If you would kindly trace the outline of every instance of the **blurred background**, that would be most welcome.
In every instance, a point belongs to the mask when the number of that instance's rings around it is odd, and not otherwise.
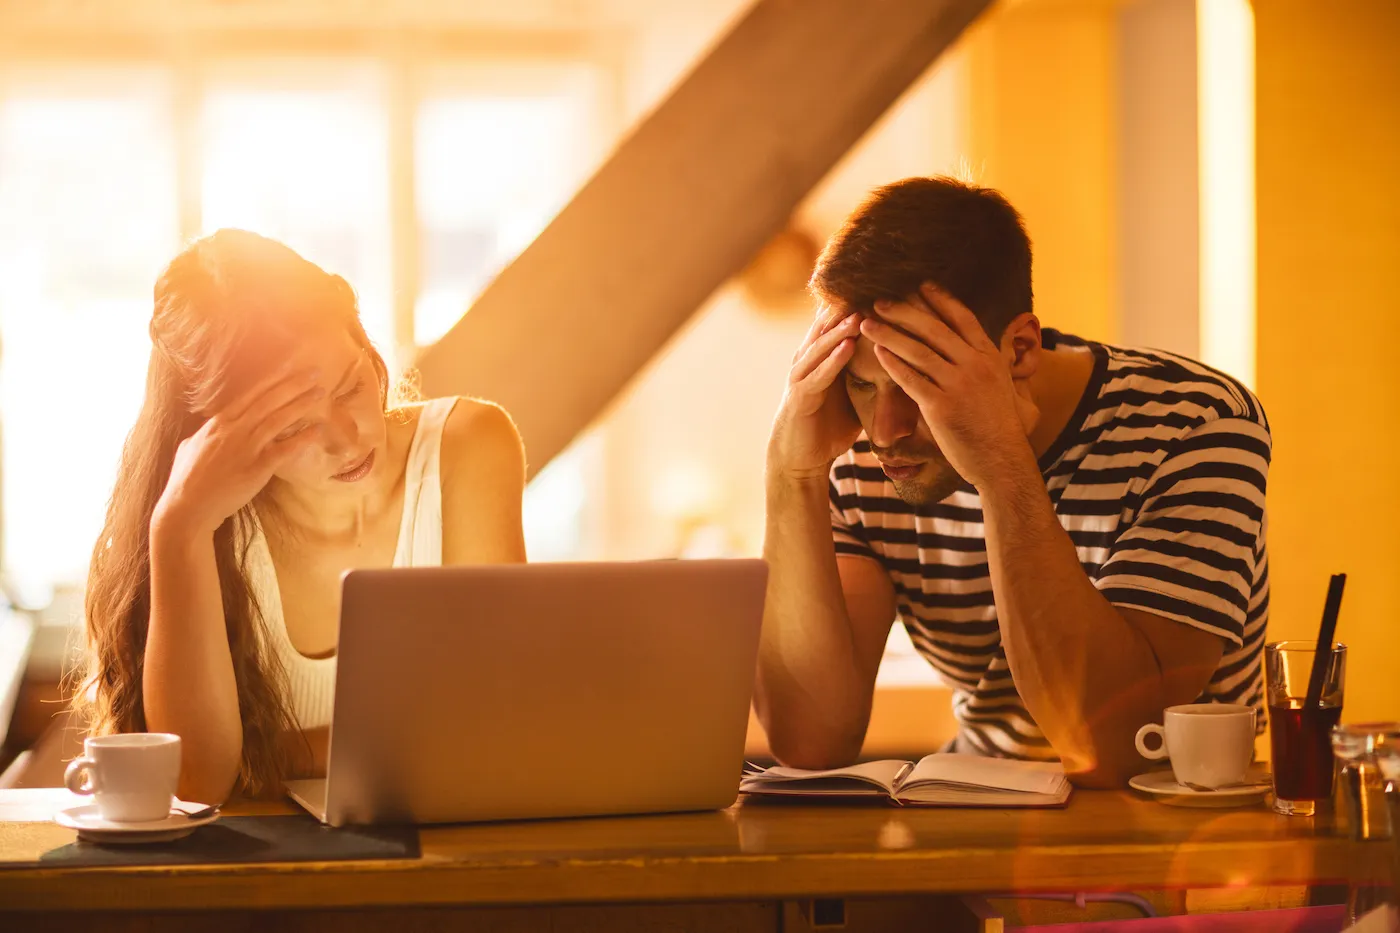
[[[526,534],[533,561],[753,555],[761,549],[763,448],[791,355],[813,314],[803,286],[822,241],[872,187],[912,175],[953,174],[1001,189],[1024,215],[1034,244],[1037,309],[1047,325],[1095,339],[1181,351],[1227,370],[1258,390],[1276,429],[1270,496],[1274,638],[1314,633],[1330,571],[1351,573],[1340,638],[1354,644],[1345,719],[1400,718],[1400,601],[1396,425],[1400,378],[1385,341],[1399,310],[1389,272],[1400,259],[1400,180],[1393,171],[1400,139],[1400,7],[1388,0],[1000,0],[989,7],[801,201],[782,231],[711,297],[580,434],[536,474],[526,495]],[[243,226],[283,240],[356,286],[367,328],[394,367],[410,368],[553,218],[617,147],[749,10],[748,0],[517,0],[509,4],[431,0],[121,0],[0,0],[0,557],[9,598],[39,618],[38,635],[0,634],[0,657],[32,642],[26,698],[48,697],[81,607],[82,582],[124,437],[141,401],[153,280],[186,240],[225,226]],[[872,742],[912,746],[939,732],[948,717],[946,696],[897,630],[883,669]]]

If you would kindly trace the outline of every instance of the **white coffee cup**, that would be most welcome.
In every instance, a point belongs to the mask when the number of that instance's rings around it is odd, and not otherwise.
[[[179,777],[181,760],[181,741],[178,735],[162,733],[131,733],[87,738],[84,743],[84,755],[70,763],[65,773],[65,785],[73,794],[92,795],[102,819],[118,822],[139,822],[165,819],[170,814]]]
[[[1199,703],[1169,707],[1165,711],[1163,726],[1153,723],[1143,726],[1137,733],[1135,742],[1138,752],[1147,759],[1159,760],[1169,757],[1177,783],[1215,789],[1244,782],[1252,759],[1255,740],[1256,713],[1252,707],[1230,704]],[[1145,737],[1155,733],[1161,737],[1161,747],[1154,750],[1145,745]]]

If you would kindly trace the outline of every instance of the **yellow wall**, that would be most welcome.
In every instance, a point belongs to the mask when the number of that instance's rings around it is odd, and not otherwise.
[[[1257,50],[1258,389],[1273,423],[1276,447],[1269,500],[1273,592],[1271,638],[1315,637],[1329,572],[1346,570],[1350,576],[1339,638],[1352,645],[1346,719],[1400,718],[1400,373],[1387,338],[1400,318],[1400,96],[1400,8],[1393,0],[1352,0],[1328,5],[1309,0],[1254,0]],[[1116,216],[1119,149],[1116,3],[1105,0],[1002,0],[963,39],[969,70],[968,153],[973,178],[1002,190],[1025,216],[1035,248],[1037,309],[1049,325],[1110,341],[1119,336],[1119,270],[1118,239],[1124,232]]]
[[[969,59],[969,166],[972,180],[1001,190],[1025,218],[1034,249],[1034,286],[1038,313],[1047,325],[1097,340],[1117,340],[1116,151],[1116,5],[1106,0],[1040,0],[1020,3],[1003,1],[985,14],[963,39]]]
[[[1350,646],[1344,720],[1400,719],[1400,371],[1393,342],[1400,313],[1400,87],[1400,5],[1390,0],[1353,0],[1324,4],[1309,0],[1254,0],[1257,50],[1258,386],[1273,426],[1275,444],[1270,493],[1273,601],[1270,637],[1315,638],[1329,572],[1350,574],[1338,637]]]

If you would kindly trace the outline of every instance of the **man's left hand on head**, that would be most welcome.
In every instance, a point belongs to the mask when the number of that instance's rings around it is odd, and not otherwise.
[[[892,380],[915,401],[938,446],[957,472],[980,490],[997,481],[1004,470],[1022,467],[1030,448],[1027,438],[1039,415],[1025,386],[1016,384],[1001,350],[988,336],[970,310],[950,294],[928,283],[904,302],[876,302],[873,315],[861,323],[861,334],[876,345],[875,355]]]

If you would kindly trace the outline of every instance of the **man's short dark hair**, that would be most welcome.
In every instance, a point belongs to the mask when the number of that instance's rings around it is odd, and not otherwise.
[[[917,291],[922,282],[933,282],[967,305],[993,340],[998,340],[1011,320],[1033,309],[1031,245],[1019,214],[998,191],[941,176],[906,179],[875,190],[830,239],[818,260],[809,286],[818,298],[856,310],[869,308],[878,299],[902,300]]]

